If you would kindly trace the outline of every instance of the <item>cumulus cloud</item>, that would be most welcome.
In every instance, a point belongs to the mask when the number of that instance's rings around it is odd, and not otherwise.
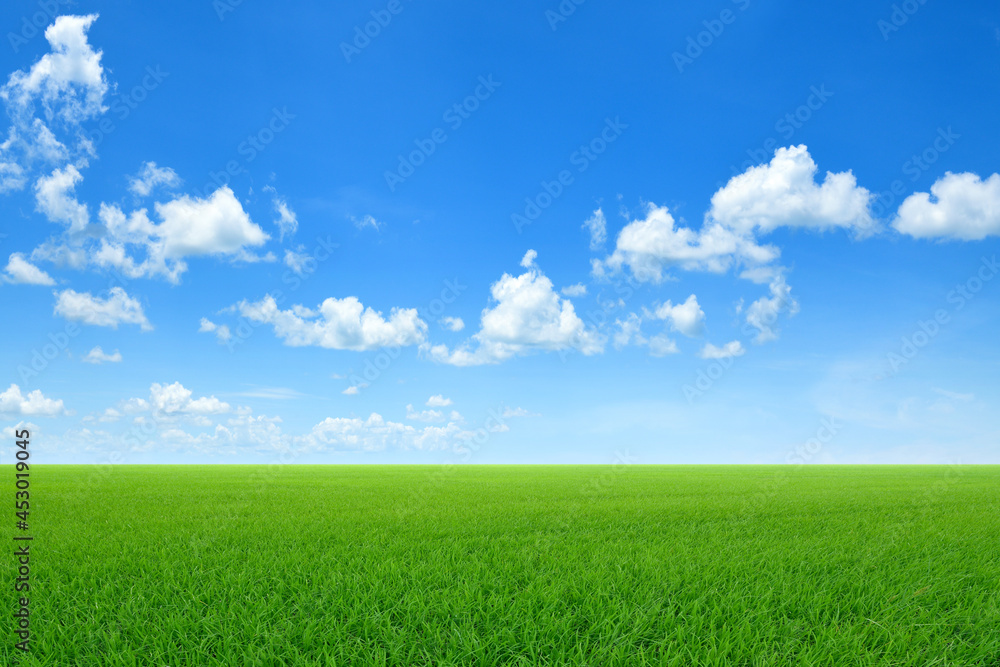
[[[81,359],[85,363],[93,364],[114,363],[118,363],[122,361],[122,354],[116,349],[113,353],[109,354],[105,353],[100,346],[95,346]]]
[[[154,414],[167,416],[178,415],[211,415],[227,413],[231,411],[231,406],[213,396],[192,399],[192,392],[179,382],[168,385],[162,385],[158,383],[153,383],[150,388],[149,404]]]
[[[40,390],[31,391],[25,397],[17,384],[11,384],[9,388],[0,394],[0,413],[8,415],[39,416],[46,416],[51,417],[66,413],[63,401],[46,398]]]
[[[440,411],[431,409],[431,410],[415,411],[412,405],[406,405],[406,416],[407,420],[426,422],[432,423],[445,421],[445,415]]]
[[[799,304],[791,295],[791,289],[782,276],[778,276],[769,284],[770,297],[763,297],[754,302],[746,310],[746,324],[757,331],[754,342],[762,343],[774,340],[778,337],[778,330],[774,327],[780,313],[784,311],[791,315],[796,314],[799,310]]]
[[[587,295],[587,287],[581,283],[572,285],[562,288],[561,292],[564,296],[571,297],[581,297]]]
[[[594,211],[592,216],[583,223],[583,228],[589,232],[590,238],[590,249],[595,251],[601,249],[604,245],[607,239],[606,224],[606,219],[601,207]]]
[[[426,402],[426,406],[431,407],[447,407],[452,405],[453,403],[451,399],[439,394],[430,397]]]
[[[746,172],[734,177],[712,197],[709,217],[739,233],[748,234],[756,230],[766,233],[780,227],[800,227],[817,229],[840,228],[852,229],[859,237],[871,234],[876,226],[870,207],[874,195],[858,185],[851,171],[838,173],[827,172],[821,184],[815,180],[818,168],[804,145],[777,149],[770,163],[749,168]]]
[[[480,330],[466,343],[451,351],[444,345],[422,345],[422,350],[434,361],[460,366],[498,363],[512,357],[538,351],[576,350],[588,355],[602,352],[604,341],[596,331],[588,329],[576,313],[571,301],[561,298],[554,290],[552,282],[536,268],[532,268],[518,277],[505,274],[491,286],[491,296],[496,305],[483,311]]]
[[[156,203],[154,209],[161,222],[157,224],[151,221],[145,208],[126,215],[118,206],[103,204],[98,214],[106,233],[99,246],[92,254],[92,260],[97,266],[115,268],[128,278],[162,276],[175,284],[188,268],[184,258],[210,255],[227,256],[233,260],[251,261],[270,260],[271,256],[262,258],[253,256],[249,249],[265,244],[269,237],[247,214],[230,188],[221,187],[206,198],[183,196],[164,203]],[[128,246],[146,254],[142,262],[136,260]]]
[[[80,293],[70,289],[56,293],[56,302],[54,313],[72,321],[76,321],[95,326],[105,326],[117,329],[119,324],[138,324],[144,332],[154,329],[146,318],[141,305],[136,299],[129,297],[121,287],[112,287],[106,300],[94,296],[87,292]]]
[[[659,334],[649,339],[648,344],[651,356],[660,357],[679,353],[679,349],[675,342],[664,334]]]
[[[904,200],[892,225],[899,232],[918,238],[945,238],[963,240],[981,240],[987,237],[1000,235],[1000,174],[995,173],[984,180],[974,173],[948,173],[931,186],[930,193],[923,192],[912,194]]]
[[[219,343],[224,344],[230,341],[232,337],[231,331],[227,325],[219,325],[205,318],[201,318],[198,331],[201,333],[214,333]]]
[[[28,72],[18,71],[11,75],[0,95],[17,109],[29,108],[36,100],[41,102],[48,118],[57,116],[66,123],[78,123],[106,111],[103,100],[108,88],[101,64],[102,52],[93,50],[87,40],[87,32],[99,15],[92,14],[85,16],[60,16],[45,30],[45,38],[50,43],[51,52],[42,56]]]
[[[532,268],[535,264],[538,254],[535,250],[529,249],[522,258],[520,262],[520,266],[524,268]]]
[[[21,189],[32,177],[37,162],[43,165],[63,165],[72,160],[82,167],[94,153],[93,143],[80,129],[80,123],[104,112],[107,108],[103,103],[108,87],[101,64],[101,52],[93,50],[87,40],[87,32],[97,15],[83,16],[60,16],[44,31],[51,50],[37,60],[31,68],[14,72],[0,90],[0,95],[11,121],[7,139],[0,144],[0,192]],[[63,136],[62,142],[53,131],[57,128]],[[71,149],[65,142],[73,144]]]
[[[155,162],[145,162],[139,173],[129,180],[129,190],[136,195],[142,197],[148,196],[155,188],[160,187],[172,188],[177,187],[183,182],[172,168],[159,168]]]
[[[761,246],[748,234],[740,234],[717,223],[709,224],[699,231],[677,225],[668,208],[649,204],[644,219],[631,221],[618,235],[614,252],[603,261],[594,259],[592,272],[598,277],[617,272],[627,266],[639,282],[661,282],[667,269],[675,267],[685,270],[722,273],[739,264],[750,266],[766,265],[777,259],[780,252],[773,246]]]
[[[719,359],[736,357],[741,356],[745,353],[745,349],[740,341],[736,340],[725,344],[721,348],[707,342],[698,355],[704,359]]]
[[[67,225],[70,233],[80,232],[89,224],[89,213],[87,207],[76,200],[73,192],[77,184],[82,180],[82,176],[74,165],[69,165],[64,168],[54,170],[49,176],[39,178],[35,186],[36,206],[37,210],[45,215],[50,221]]]
[[[393,308],[387,318],[370,307],[366,308],[355,296],[342,299],[328,298],[314,311],[298,304],[287,310],[281,311],[273,298],[269,295],[258,302],[252,303],[244,300],[236,306],[240,314],[253,322],[272,325],[276,336],[290,346],[316,346],[325,348],[364,351],[390,346],[400,347],[421,344],[425,339],[428,325],[419,318],[416,309]]]
[[[359,386],[353,385],[348,387],[341,392],[344,395],[357,395],[361,392]]]
[[[155,208],[162,221],[155,232],[162,242],[165,255],[171,258],[220,254],[234,255],[248,247],[261,246],[269,237],[260,227],[252,222],[230,188],[225,186],[215,191],[206,199],[184,196],[163,204],[156,204]]]
[[[452,317],[445,317],[440,320],[440,324],[446,329],[455,332],[463,330],[465,326],[464,321],[458,317]]]
[[[688,337],[698,337],[704,333],[705,313],[698,304],[696,296],[692,293],[683,304],[674,305],[669,301],[657,308],[654,312],[656,318],[667,322],[673,331],[677,331]]]
[[[8,264],[4,270],[5,274],[4,279],[7,283],[17,284],[38,285],[49,286],[54,285],[55,281],[45,272],[29,262],[24,257],[22,253],[14,253],[9,256]]]

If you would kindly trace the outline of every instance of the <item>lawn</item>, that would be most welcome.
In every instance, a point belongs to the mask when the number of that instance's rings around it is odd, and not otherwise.
[[[0,664],[96,666],[139,665],[592,665],[913,665],[1000,666],[1000,466],[619,466],[120,466],[32,466],[32,654],[19,660],[10,629],[0,649]],[[9,608],[13,612],[15,565],[11,547],[0,561]],[[13,507],[2,535],[12,545]],[[13,500],[13,468],[7,467],[9,498]]]

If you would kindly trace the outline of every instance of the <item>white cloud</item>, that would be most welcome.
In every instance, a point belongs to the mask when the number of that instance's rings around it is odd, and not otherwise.
[[[162,385],[158,383],[153,383],[150,388],[150,395],[149,404],[153,411],[154,415],[161,416],[188,415],[213,415],[231,412],[231,406],[213,396],[191,399],[192,392],[179,383],[179,381],[169,385]]]
[[[158,168],[155,162],[145,162],[138,175],[130,179],[129,190],[140,197],[146,197],[156,188],[162,186],[169,188],[178,187],[183,181],[172,168]]]
[[[227,325],[219,325],[205,318],[201,318],[198,331],[201,333],[215,333],[217,339],[220,344],[224,344],[230,341],[232,337],[231,331]]]
[[[606,219],[601,207],[594,211],[592,216],[583,223],[583,228],[589,231],[590,237],[590,250],[598,250],[603,247],[607,239],[606,224]]]
[[[431,407],[447,407],[452,405],[453,403],[450,398],[446,398],[439,394],[430,397],[426,402],[426,406]]]
[[[683,304],[674,305],[669,301],[655,309],[655,317],[668,322],[672,329],[679,332],[688,337],[698,337],[704,333],[705,313],[698,304],[696,296],[692,293]]]
[[[56,416],[66,412],[62,400],[54,400],[45,397],[40,390],[31,391],[26,396],[22,395],[20,387],[16,384],[11,384],[9,388],[0,394],[0,413],[11,415],[38,416]]]
[[[286,250],[284,257],[284,264],[290,268],[295,273],[302,276],[307,272],[308,264],[312,261],[312,257],[308,254],[300,251]]]
[[[455,332],[463,330],[465,326],[464,321],[458,317],[444,317],[439,323],[446,329]]]
[[[660,207],[650,204],[647,209],[646,219],[631,221],[618,235],[615,250],[605,261],[593,260],[593,273],[600,278],[608,271],[615,273],[628,266],[637,280],[659,282],[664,280],[664,270],[674,267],[690,271],[704,271],[723,273],[738,264],[753,266],[768,264],[778,258],[780,252],[773,246],[761,246],[749,235],[741,235],[717,223],[708,225],[698,232],[686,227],[676,227],[674,219],[666,207]]]
[[[414,410],[413,405],[406,405],[406,419],[414,421],[429,422],[427,423],[441,422],[445,421],[445,417],[443,413],[437,410],[426,410],[418,412]]]
[[[800,305],[791,295],[791,288],[787,284],[783,276],[778,276],[770,284],[769,289],[772,297],[763,297],[754,302],[746,310],[746,323],[758,332],[753,342],[760,343],[775,340],[778,336],[778,331],[774,326],[780,313],[784,311],[791,315],[797,314]]]
[[[741,356],[745,353],[745,349],[740,341],[736,340],[725,344],[721,348],[707,342],[698,355],[704,359],[721,359]]]
[[[278,216],[274,223],[279,227],[280,236],[280,240],[283,241],[286,235],[291,236],[297,231],[298,225],[297,216],[290,208],[285,200],[281,198],[275,198],[273,201],[274,209]]]
[[[871,235],[876,225],[870,209],[873,195],[858,185],[852,172],[827,173],[821,185],[816,182],[817,166],[804,145],[777,149],[770,163],[749,168],[746,172],[734,177],[712,197],[709,217],[738,233],[749,234],[756,230],[766,233],[783,226],[820,229],[833,228],[849,228],[859,236]]]
[[[614,334],[612,340],[613,344],[616,349],[621,349],[633,343],[639,346],[645,345],[648,342],[641,332],[642,319],[635,313],[629,313],[624,320],[618,319],[615,323],[617,330]]]
[[[122,361],[122,354],[116,349],[113,353],[109,354],[105,353],[100,346],[96,346],[83,357],[82,362],[91,364],[114,363],[118,363]]]
[[[175,284],[187,269],[184,257],[212,255],[228,256],[235,261],[272,261],[274,256],[256,257],[248,249],[264,244],[269,237],[250,218],[229,187],[218,188],[207,198],[180,197],[164,203],[155,203],[155,210],[161,221],[154,225],[143,208],[127,216],[115,205],[102,204],[98,215],[107,232],[90,259],[98,266],[116,269],[129,278],[152,277],[159,274]],[[140,263],[129,254],[128,245],[136,246],[145,252],[145,259]]]
[[[587,295],[587,287],[581,283],[572,285],[562,288],[561,293],[567,297],[581,297]]]
[[[117,328],[119,324],[138,324],[145,332],[153,329],[144,314],[141,304],[135,299],[129,297],[121,287],[112,287],[106,299],[92,296],[89,292],[79,293],[71,289],[56,293],[56,302],[54,313],[72,321],[77,321],[90,325]]]
[[[68,231],[72,233],[79,232],[86,228],[89,222],[89,213],[87,207],[76,200],[72,193],[78,183],[82,180],[82,176],[74,165],[68,165],[64,168],[54,170],[49,176],[39,178],[35,186],[36,206],[37,210],[45,215],[51,221],[68,225]]]
[[[930,194],[922,192],[912,194],[904,200],[892,225],[897,231],[918,238],[947,238],[963,240],[981,240],[987,237],[1000,235],[1000,174],[995,173],[984,180],[974,173],[948,173],[931,186]]]
[[[531,268],[536,265],[536,261],[538,254],[535,250],[529,249],[522,258],[520,262],[520,266],[526,268]]]
[[[173,258],[219,254],[235,255],[249,247],[261,246],[269,237],[260,227],[253,223],[230,188],[223,186],[206,199],[184,196],[164,204],[156,204],[155,208],[162,221],[155,233],[160,237],[166,257]]]
[[[27,261],[21,253],[14,253],[10,255],[8,263],[4,270],[7,275],[3,278],[8,282],[14,284],[21,284],[51,286],[56,282],[45,272]]]
[[[13,73],[1,92],[3,98],[21,109],[28,107],[35,99],[41,100],[48,116],[58,115],[64,122],[77,123],[106,111],[102,101],[108,89],[101,64],[102,51],[93,51],[87,39],[87,32],[98,15],[92,14],[85,16],[60,16],[44,31],[52,52],[41,57],[27,73],[20,71]]]
[[[676,343],[664,334],[661,334],[651,337],[648,343],[651,356],[658,357],[679,353]]]
[[[365,308],[355,296],[342,299],[328,298],[314,311],[299,305],[285,311],[280,310],[272,297],[268,295],[257,303],[242,301],[236,306],[240,314],[254,322],[272,324],[276,336],[290,346],[317,346],[326,348],[364,351],[390,346],[406,346],[419,344],[425,340],[428,325],[420,319],[415,309],[392,308],[388,318],[371,308]]]
[[[518,355],[528,354],[534,351],[557,351],[575,349],[586,355],[602,352],[604,341],[597,332],[586,327],[569,300],[563,299],[554,291],[552,282],[537,269],[533,268],[518,277],[505,274],[491,286],[491,295],[496,305],[483,311],[480,331],[471,338],[478,346],[473,350],[470,341],[451,351],[444,345],[424,345],[421,349],[434,361],[460,366],[497,363]]]
[[[370,215],[366,215],[359,219],[352,216],[351,220],[358,229],[364,229],[370,227],[379,232],[383,226],[383,224]]]
[[[344,395],[358,395],[360,392],[360,387],[356,385],[353,385],[340,392]]]

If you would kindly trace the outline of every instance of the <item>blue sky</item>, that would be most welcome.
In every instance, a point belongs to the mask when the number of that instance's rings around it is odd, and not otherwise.
[[[38,462],[551,463],[999,463],[998,372],[1000,189],[996,113],[1000,83],[1000,11],[994,3],[802,3],[729,0],[678,8],[657,3],[511,2],[496,7],[400,0],[342,4],[215,1],[166,5],[9,1],[2,11],[0,185],[3,326],[2,455],[11,456],[14,429],[29,428]]]

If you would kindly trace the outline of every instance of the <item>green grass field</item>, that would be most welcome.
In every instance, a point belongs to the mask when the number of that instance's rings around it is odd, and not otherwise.
[[[914,665],[1000,666],[1000,467],[774,467],[574,466],[386,467],[308,466],[130,467],[38,466],[32,472],[32,655],[19,659],[8,622],[0,663],[31,665],[593,665]],[[0,563],[9,610],[14,611],[12,547]],[[2,536],[12,545],[13,507]],[[12,466],[5,485],[13,500]]]

